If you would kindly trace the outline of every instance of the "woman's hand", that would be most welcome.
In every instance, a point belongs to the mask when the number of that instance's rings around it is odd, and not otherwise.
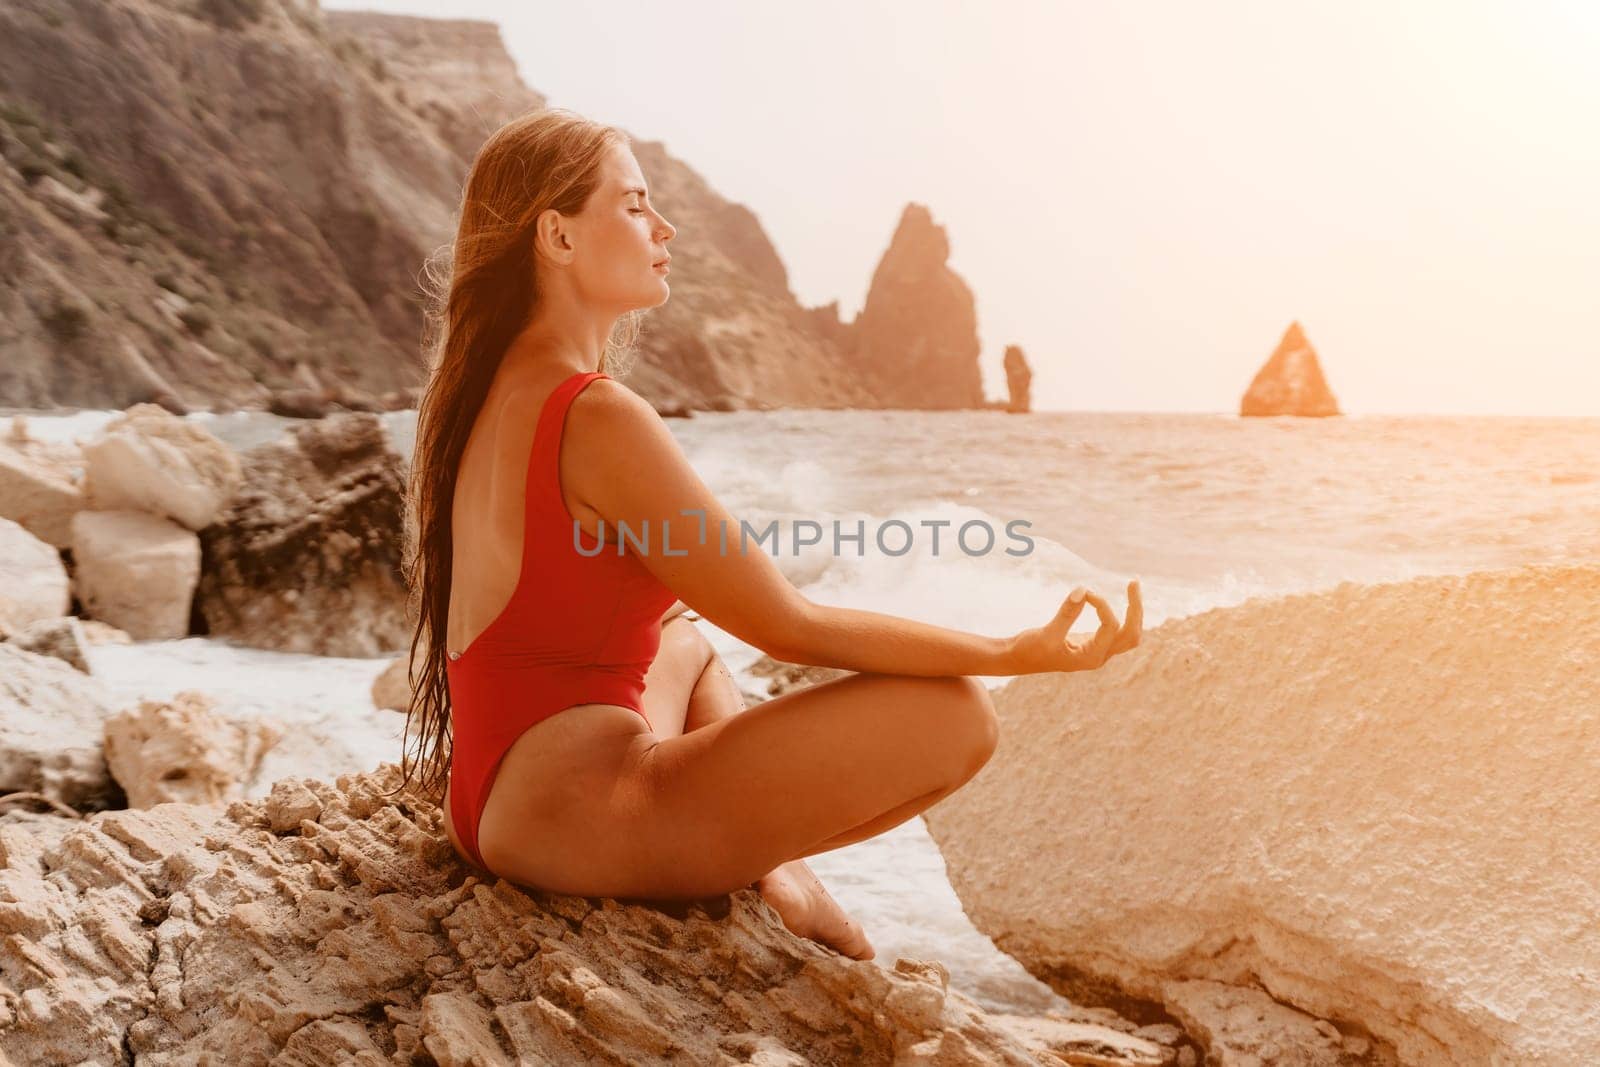
[[[1043,627],[1023,631],[1012,639],[1012,652],[1015,662],[1015,674],[1093,670],[1101,666],[1109,657],[1137,646],[1142,632],[1142,605],[1138,578],[1128,582],[1128,607],[1126,619],[1120,625],[1110,605],[1104,598],[1082,586],[1074,588],[1052,620]],[[1100,627],[1088,642],[1069,640],[1068,632],[1086,602],[1092,604],[1100,617]]]

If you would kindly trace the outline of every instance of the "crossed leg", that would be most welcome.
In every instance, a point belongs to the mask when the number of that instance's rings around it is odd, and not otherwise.
[[[782,863],[752,883],[793,933],[831,944],[842,953],[861,959],[871,959],[875,953],[859,924],[837,904],[803,858],[874,837],[903,822],[958,788],[962,781],[955,781],[916,797],[826,839]],[[698,628],[681,615],[664,625],[661,646],[646,678],[645,711],[657,736],[679,736],[744,711],[746,704],[729,670]]]
[[[702,632],[685,615],[676,616],[665,624],[657,657],[645,677],[644,709],[656,735],[663,737],[680,735],[745,710],[747,704],[731,673]],[[858,825],[833,836],[802,852],[795,860],[870,839],[902,823],[963,785],[958,781],[909,800]]]

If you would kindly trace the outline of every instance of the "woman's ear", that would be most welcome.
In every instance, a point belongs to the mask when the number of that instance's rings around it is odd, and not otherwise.
[[[564,266],[571,262],[574,250],[567,233],[567,221],[556,208],[547,208],[539,214],[534,223],[534,245],[535,253],[557,266]]]

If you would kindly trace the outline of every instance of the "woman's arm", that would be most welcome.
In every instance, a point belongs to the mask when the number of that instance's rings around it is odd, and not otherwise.
[[[764,544],[742,542],[740,525],[697,475],[666,425],[650,405],[619,382],[602,377],[578,394],[569,410],[563,450],[571,456],[576,483],[570,488],[610,524],[626,523],[630,531],[648,531],[647,549],[637,554],[641,563],[691,610],[724,631],[780,660],[860,671],[928,676],[999,675],[1094,669],[1108,656],[1137,644],[1140,622],[1136,584],[1131,585],[1127,625],[1120,627],[1106,600],[1078,587],[1048,624],[1007,637],[982,636],[881,613],[814,604],[789,582]],[[1093,604],[1102,622],[1090,644],[1079,644],[1066,637],[1072,621],[1086,604]],[[661,541],[670,530],[670,547]]]
[[[661,619],[663,625],[673,618],[690,610],[686,603],[679,599],[670,607],[665,611]]]
[[[779,658],[789,662],[863,672],[926,676],[971,675],[999,676],[1022,673],[1016,650],[1016,637],[985,636],[868,610],[814,604],[807,598],[804,619],[791,635],[794,639]]]

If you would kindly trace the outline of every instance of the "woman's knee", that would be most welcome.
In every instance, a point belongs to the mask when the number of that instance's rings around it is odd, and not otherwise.
[[[998,745],[999,727],[997,715],[987,687],[977,678],[970,676],[949,676],[937,679],[945,709],[947,727],[956,739],[958,760],[956,771],[962,781],[974,775],[990,758]]]
[[[670,657],[690,679],[698,678],[717,653],[701,629],[683,615],[678,615],[664,624],[657,658],[664,656]]]
[[[969,676],[934,676],[868,675],[882,680],[897,691],[887,697],[907,710],[911,717],[904,726],[923,732],[937,741],[936,750],[945,756],[942,780],[947,784],[963,782],[978,771],[989,759],[998,744],[999,728],[995,710],[987,689],[977,678]]]

